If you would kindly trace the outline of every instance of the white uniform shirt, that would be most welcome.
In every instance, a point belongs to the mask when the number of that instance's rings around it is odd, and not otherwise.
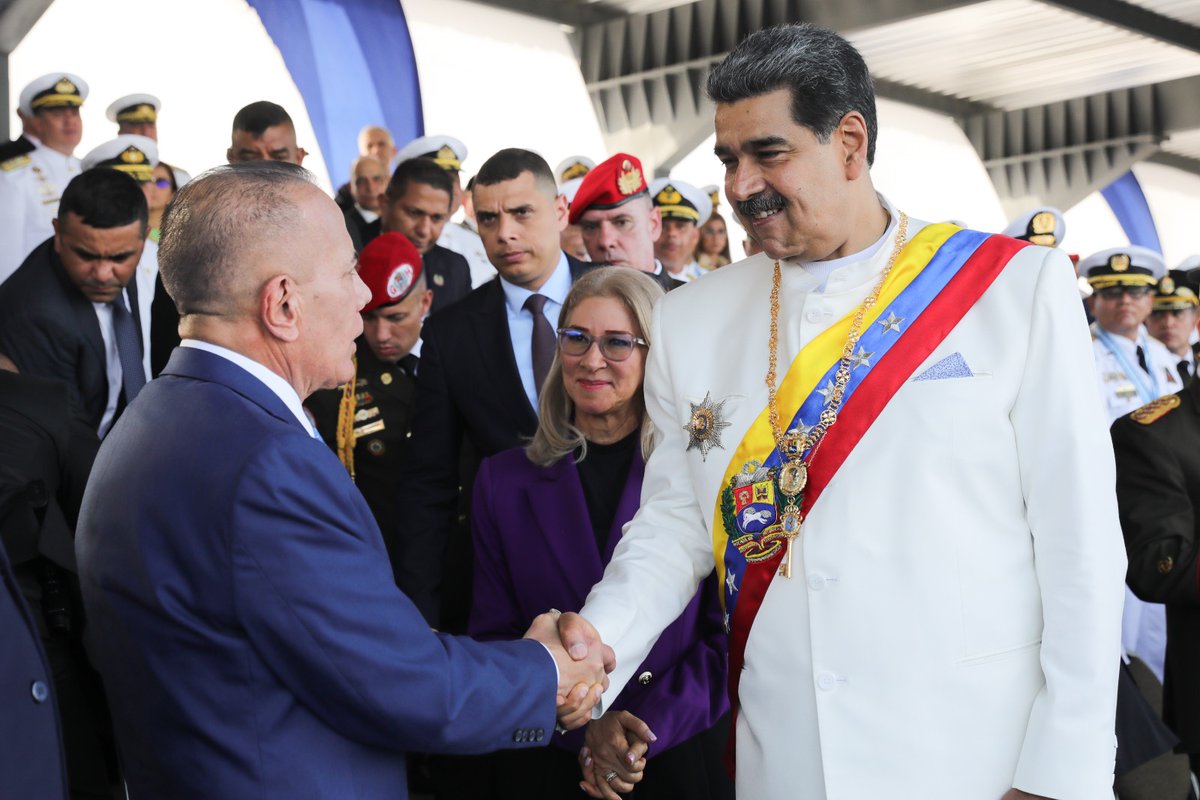
[[[153,301],[158,271],[157,251],[159,244],[147,238],[135,274],[138,298],[139,315],[143,346],[143,363],[148,380],[151,373],[150,360],[150,336],[151,306]]]
[[[1110,422],[1135,410],[1154,398],[1178,392],[1183,386],[1176,368],[1178,359],[1159,341],[1149,336],[1144,327],[1140,327],[1137,341],[1121,336],[1103,337],[1097,323],[1093,323],[1092,330],[1098,380],[1105,412]],[[1166,634],[1165,607],[1158,603],[1149,603],[1139,599],[1126,585],[1124,610],[1122,620],[1122,646],[1126,655],[1136,656],[1148,666],[1161,682],[1164,675]],[[1137,351],[1142,348],[1148,370],[1142,370],[1138,364]],[[1139,385],[1156,395],[1147,399],[1139,390]],[[1129,369],[1136,370],[1136,375],[1127,374]]]
[[[33,151],[9,161],[0,170],[0,284],[17,269],[29,253],[53,234],[52,222],[57,215],[62,192],[71,179],[82,172],[80,160],[43,146],[38,140],[26,134],[26,138],[36,145]]]
[[[793,579],[773,578],[746,644],[737,727],[737,796],[762,800],[856,800],[869,797],[998,798],[1011,786],[1063,800],[1088,800],[1111,795],[1116,673],[1102,667],[1119,657],[1124,548],[1117,520],[1111,445],[1099,404],[1084,321],[1066,256],[1053,248],[1021,249],[946,338],[895,393],[825,490],[797,541]],[[641,506],[582,611],[618,656],[606,703],[619,693],[662,630],[683,609],[713,565],[711,529],[726,468],[743,434],[766,407],[767,327],[773,261],[762,254],[722,269],[656,303],[645,380],[645,404],[660,437],[646,467]],[[843,261],[824,277],[790,264],[782,272],[778,365],[781,376],[803,346],[855,308],[869,293],[893,249],[886,245]],[[686,424],[706,396],[721,407],[721,449],[690,448]],[[968,375],[919,381],[916,376],[957,355]],[[924,224],[910,219],[910,237]]]
[[[689,282],[706,274],[708,272],[699,266],[697,261],[693,260],[687,264],[678,272],[668,272],[671,277],[684,282]]]

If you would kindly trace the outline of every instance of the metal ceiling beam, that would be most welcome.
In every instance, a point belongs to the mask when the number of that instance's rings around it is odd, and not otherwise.
[[[5,54],[11,53],[51,4],[54,0],[0,0],[0,53]]]
[[[578,28],[583,26],[600,23],[623,16],[622,11],[597,2],[582,2],[578,0],[486,0],[486,4],[492,6]]]
[[[1055,6],[1167,43],[1195,52],[1200,53],[1200,27],[1188,23],[1121,0],[1039,0],[1045,4]]]
[[[1193,158],[1163,151],[1160,151],[1146,158],[1147,161],[1174,168],[1194,174],[1200,175],[1200,159]]]

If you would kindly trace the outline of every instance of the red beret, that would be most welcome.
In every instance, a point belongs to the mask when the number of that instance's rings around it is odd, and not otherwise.
[[[398,303],[410,294],[421,275],[423,266],[420,254],[407,237],[399,233],[383,233],[366,245],[358,256],[358,273],[371,292],[371,300],[360,310],[365,313],[382,306]]]
[[[609,209],[617,207],[632,199],[647,194],[648,190],[641,163],[636,157],[625,153],[618,153],[592,169],[585,175],[570,205],[569,224],[577,224],[588,208]]]

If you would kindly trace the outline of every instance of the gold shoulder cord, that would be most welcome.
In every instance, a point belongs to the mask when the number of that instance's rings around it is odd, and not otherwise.
[[[784,433],[780,421],[777,398],[777,369],[779,298],[781,282],[781,268],[779,260],[775,261],[770,303],[769,362],[766,378],[769,420],[773,436],[782,461],[778,474],[778,485],[787,502],[779,519],[787,540],[787,550],[779,573],[786,578],[791,578],[792,546],[804,521],[799,505],[808,477],[808,469],[827,431],[835,423],[850,375],[852,358],[861,334],[866,313],[875,305],[884,284],[906,242],[908,217],[900,211],[894,247],[887,264],[871,293],[855,311],[850,330],[834,377],[832,390],[816,424],[806,431],[792,430]]]
[[[349,382],[344,385],[341,399],[339,403],[336,439],[338,457],[346,468],[352,480],[355,480],[354,452],[356,440],[354,429],[354,420],[356,408],[357,362],[356,355],[353,359],[355,368],[354,374]]]

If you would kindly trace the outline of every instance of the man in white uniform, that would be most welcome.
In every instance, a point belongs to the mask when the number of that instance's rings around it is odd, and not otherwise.
[[[559,631],[571,647],[598,636],[617,654],[608,703],[715,563],[731,627],[730,656],[738,796],[760,800],[898,798],[1094,800],[1111,796],[1124,553],[1115,509],[1113,461],[1071,265],[1060,250],[909,218],[874,191],[869,172],[877,129],[871,80],[861,56],[839,35],[807,24],[758,31],[740,43],[708,76],[727,197],[764,252],[664,297],[656,308],[645,383],[646,405],[660,438],[647,466],[642,506],[579,615],[565,615]],[[622,769],[595,759],[589,776],[595,796],[608,796]]]
[[[80,161],[73,154],[82,137],[82,123],[79,110],[88,94],[88,85],[76,75],[59,72],[41,76],[26,86],[19,96],[19,113],[24,126],[24,136],[35,148],[0,163],[0,284],[16,270],[32,250],[54,233],[53,224],[63,190],[72,178],[81,172]]]
[[[700,235],[699,227],[708,220],[712,213],[713,206],[707,194],[693,185],[669,177],[654,179],[649,187],[653,205],[659,210],[662,220],[662,232],[654,247],[655,256],[671,277],[684,282],[689,282],[707,273],[694,258]]]

